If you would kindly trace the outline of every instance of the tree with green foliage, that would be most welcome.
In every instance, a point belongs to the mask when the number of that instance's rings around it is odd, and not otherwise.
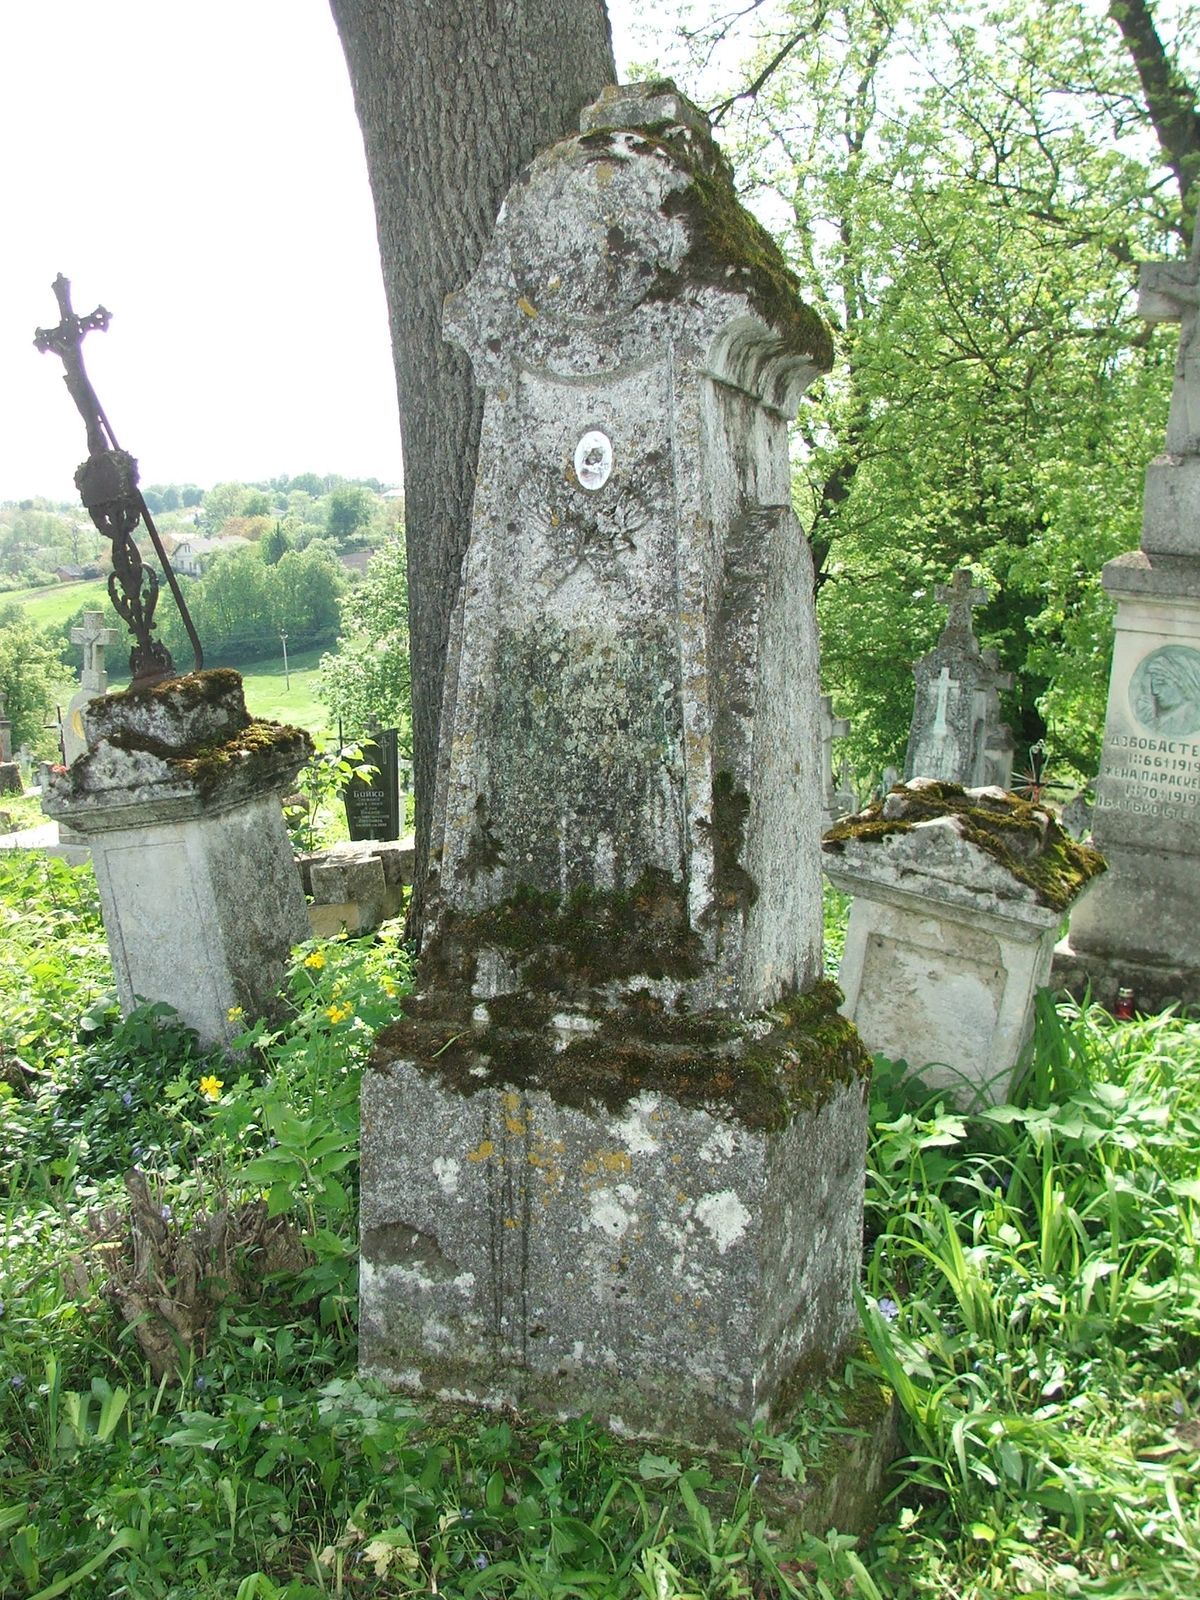
[[[202,510],[202,530],[208,537],[218,536],[228,520],[244,515],[244,508],[253,491],[241,483],[229,481],[219,483],[204,492]]]
[[[1150,334],[1135,314],[1136,258],[1163,253],[1179,215],[1159,182],[1145,119],[1132,120],[1139,84],[1113,27],[1096,7],[1064,0],[999,0],[984,21],[966,0],[830,0],[819,7],[783,6],[783,31],[763,41],[744,100],[728,102],[750,184],[768,200],[806,294],[834,326],[840,360],[802,412],[796,496],[817,558],[825,685],[855,722],[855,755],[875,769],[902,756],[912,703],[910,663],[931,646],[945,618],[933,591],[964,563],[993,589],[993,601],[975,620],[982,639],[1018,677],[1010,709],[1019,748],[1042,735],[1082,774],[1097,758],[1107,676],[1111,611],[1098,582],[1104,560],[1138,543],[1141,472],[1161,445],[1173,339]]]
[[[341,616],[341,599],[347,588],[347,575],[332,545],[325,540],[313,540],[302,550],[288,550],[269,571],[272,575],[273,628],[286,631],[294,649],[304,649],[331,642],[337,637]]]
[[[409,652],[407,569],[404,540],[397,536],[381,547],[372,558],[362,582],[349,592],[343,603],[338,650],[321,658],[318,689],[333,717],[340,720],[348,737],[358,737],[374,727],[399,727],[406,749],[411,741],[411,686]]]
[[[326,531],[329,537],[337,542],[342,542],[352,537],[370,522],[373,508],[373,499],[366,489],[353,485],[340,485],[329,494],[326,505]]]
[[[14,750],[26,745],[42,758],[60,760],[57,737],[53,730],[55,705],[70,693],[70,676],[56,642],[35,627],[19,604],[12,602],[0,606],[0,693],[4,698]]]
[[[204,647],[206,662],[211,665],[258,659],[278,653],[278,632],[287,631],[294,652],[332,643],[337,635],[340,596],[347,582],[333,547],[317,540],[302,551],[287,550],[274,565],[265,560],[261,544],[241,545],[218,554],[201,579],[182,579],[187,604]],[[178,661],[189,657],[181,620],[173,607],[164,603],[159,612],[161,636]]]
[[[271,565],[276,565],[285,552],[291,548],[292,543],[283,519],[276,518],[272,526],[261,538],[261,548],[264,561]]]

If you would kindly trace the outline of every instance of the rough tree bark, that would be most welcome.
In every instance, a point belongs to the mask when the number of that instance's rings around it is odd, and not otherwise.
[[[577,128],[579,110],[616,76],[604,0],[329,0],[348,65],[367,156],[390,319],[403,444],[411,645],[418,876],[410,927],[419,936],[447,635],[469,529],[482,408],[466,358],[440,336],[443,297],[464,285],[477,264],[504,195],[522,167],[543,148]]]

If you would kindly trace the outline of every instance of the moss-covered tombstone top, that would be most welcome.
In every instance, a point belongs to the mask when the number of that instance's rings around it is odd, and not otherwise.
[[[701,114],[668,84],[612,88],[583,113],[582,132],[541,154],[509,193],[475,277],[446,303],[446,335],[467,349],[486,398],[472,532],[450,645],[431,871],[434,936],[519,895],[626,895],[648,880],[672,887],[682,931],[696,940],[692,998],[754,1008],[816,978],[819,960],[817,656],[809,551],[790,507],[786,427],[806,386],[832,359],[828,332],[802,301],[776,245],[737,202],[730,175]]]

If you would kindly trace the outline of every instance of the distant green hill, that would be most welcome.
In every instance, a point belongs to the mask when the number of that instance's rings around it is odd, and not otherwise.
[[[244,667],[236,661],[226,663],[243,672],[248,709],[257,717],[293,724],[315,734],[335,735],[326,707],[316,697],[317,664],[325,650],[318,648],[289,654],[290,688],[285,677],[281,652],[277,661],[249,660]],[[59,628],[81,608],[103,610],[109,625],[119,628],[123,640],[126,630],[109,603],[105,580],[80,581],[0,594],[0,609],[14,600],[21,605],[32,622],[40,628]],[[127,661],[128,647],[120,644],[108,650],[107,661],[111,686],[119,688],[128,681]],[[68,652],[68,665],[78,672],[78,652]],[[179,660],[181,668],[191,663]],[[161,603],[170,605],[169,595]]]

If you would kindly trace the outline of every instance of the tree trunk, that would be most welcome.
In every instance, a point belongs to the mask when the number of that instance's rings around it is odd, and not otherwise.
[[[1142,86],[1144,100],[1165,161],[1175,178],[1179,190],[1186,237],[1191,237],[1197,210],[1195,186],[1200,174],[1200,117],[1197,113],[1195,92],[1172,60],[1158,32],[1149,0],[1109,0],[1108,13],[1119,29]]]
[[[329,0],[347,60],[367,156],[390,319],[402,430],[412,665],[414,778],[417,812],[416,882],[410,927],[419,937],[448,629],[469,531],[482,409],[466,356],[441,338],[443,297],[466,284],[478,262],[503,198],[521,169],[541,150],[577,128],[579,110],[616,76],[604,0]]]

